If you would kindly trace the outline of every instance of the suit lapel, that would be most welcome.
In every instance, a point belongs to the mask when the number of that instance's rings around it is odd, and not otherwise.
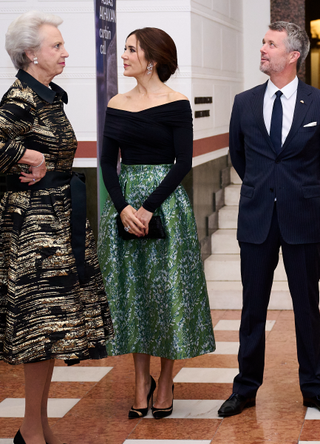
[[[307,85],[300,81],[299,82],[297,92],[297,97],[296,102],[292,124],[289,132],[281,151],[281,154],[289,144],[300,128],[307,112],[313,100],[312,95],[311,89],[309,89]]]
[[[252,104],[252,109],[258,126],[262,134],[267,141],[271,149],[275,152],[272,142],[266,128],[264,120],[263,111],[263,107],[264,97],[268,81],[266,83],[261,85],[253,90]]]

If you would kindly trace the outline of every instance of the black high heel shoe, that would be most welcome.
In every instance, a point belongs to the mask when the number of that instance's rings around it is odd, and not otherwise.
[[[13,442],[15,444],[26,444],[21,434],[20,430],[19,429],[15,436]]]
[[[172,394],[173,398],[172,399],[172,403],[170,407],[162,409],[163,408],[158,408],[152,407],[152,414],[155,419],[161,419],[163,418],[171,415],[173,410],[173,406],[174,390],[174,385],[172,385]]]
[[[19,429],[15,436],[13,442],[15,444],[26,444],[21,434],[20,430]],[[48,444],[47,442],[46,444]]]
[[[151,405],[153,402],[153,394],[156,387],[156,383],[152,376],[150,374],[151,380],[151,386],[149,392],[147,396],[147,407],[145,408],[140,409],[136,409],[132,406],[128,414],[128,418],[131,419],[141,418],[147,415],[149,407],[149,402],[151,397]]]

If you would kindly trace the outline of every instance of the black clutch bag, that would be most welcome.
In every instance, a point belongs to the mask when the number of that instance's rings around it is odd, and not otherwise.
[[[125,231],[123,224],[121,220],[120,215],[118,215],[116,221],[117,219],[117,225],[119,234],[121,238],[125,240],[138,239],[165,239],[166,235],[164,229],[162,225],[160,216],[152,216],[152,217],[149,223],[149,230],[148,235],[146,235],[142,237],[138,237],[132,233]]]

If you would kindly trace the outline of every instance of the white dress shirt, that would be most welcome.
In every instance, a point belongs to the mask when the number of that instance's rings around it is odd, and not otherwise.
[[[282,138],[282,145],[283,145],[289,132],[292,125],[293,118],[296,102],[298,82],[298,78],[296,76],[294,80],[281,89],[282,93],[281,100],[283,111]],[[266,128],[269,134],[270,134],[271,119],[274,101],[276,97],[275,93],[279,90],[272,82],[269,78],[264,98],[263,110],[264,120]]]

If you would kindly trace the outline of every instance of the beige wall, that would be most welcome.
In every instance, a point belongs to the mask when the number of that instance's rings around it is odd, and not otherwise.
[[[187,95],[193,104],[194,97],[200,95],[213,96],[213,103],[210,109],[211,118],[198,119],[195,123],[195,138],[197,139],[227,132],[230,110],[234,94],[246,87],[261,82],[258,67],[259,49],[263,31],[269,21],[268,12],[270,8],[269,0],[117,0],[117,9],[119,90],[123,91],[135,84],[122,77],[121,53],[126,35],[136,27],[155,26],[165,29],[174,39],[178,48],[180,69],[168,85]],[[18,15],[30,9],[40,9],[60,15],[64,20],[61,29],[70,54],[65,71],[56,81],[69,92],[70,101],[66,109],[80,141],[96,140],[96,123],[94,15],[94,0],[88,0],[14,0],[6,1],[0,0],[0,96],[4,93],[13,81],[15,71],[4,49],[4,34],[10,22]],[[201,109],[198,105],[192,106],[196,109]],[[78,112],[84,108],[87,112]]]

